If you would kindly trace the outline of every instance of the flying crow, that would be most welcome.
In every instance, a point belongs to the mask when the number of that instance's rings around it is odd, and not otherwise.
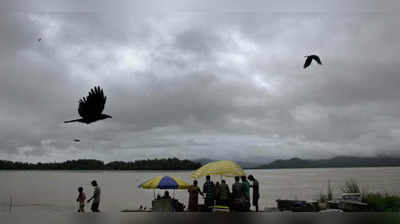
[[[106,101],[106,95],[105,97],[103,91],[99,86],[91,89],[88,96],[81,99],[80,98],[78,111],[79,115],[83,118],[72,120],[66,121],[63,123],[79,122],[89,124],[96,121],[101,120],[108,118],[112,118],[111,116],[106,114],[102,114]]]
[[[322,65],[320,58],[316,55],[307,55],[309,56],[304,56],[307,58],[304,65],[304,69],[308,67],[311,63],[313,59],[314,60],[319,64]]]

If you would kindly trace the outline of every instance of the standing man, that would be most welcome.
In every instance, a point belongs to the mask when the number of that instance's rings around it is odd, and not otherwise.
[[[221,181],[220,190],[219,198],[220,200],[220,205],[227,206],[228,204],[229,199],[230,197],[230,193],[229,186],[227,185],[225,180],[223,180]]]
[[[214,196],[215,205],[221,205],[219,204],[220,200],[220,183],[217,181],[215,185]]]
[[[232,186],[232,196],[230,204],[230,207],[232,211],[241,211],[243,206],[242,207],[242,202],[243,188],[242,183],[238,182],[240,181],[240,177],[239,176],[235,176],[235,182]]]
[[[206,195],[204,201],[205,199],[205,206],[209,209],[213,207],[214,205],[214,200],[215,188],[214,184],[211,180],[210,176],[208,174],[206,177],[206,181],[203,186],[203,192]]]
[[[240,177],[239,176],[235,176],[235,182],[232,186],[232,199],[240,199],[242,196],[242,184],[238,181],[240,181]]]
[[[101,192],[100,188],[95,180],[94,179],[91,183],[91,184],[94,188],[93,196],[87,201],[89,203],[92,199],[93,201],[91,207],[92,212],[101,212],[99,211],[100,197]]]
[[[242,176],[241,179],[242,180],[243,194],[245,199],[244,203],[244,207],[245,211],[249,211],[250,207],[250,185],[247,180],[246,176]]]
[[[259,210],[258,201],[260,197],[259,188],[259,182],[252,176],[254,175],[250,175],[249,174],[248,179],[253,182],[253,184],[249,186],[253,188],[253,198],[252,202],[253,206],[257,207],[256,208],[256,212],[260,211]]]

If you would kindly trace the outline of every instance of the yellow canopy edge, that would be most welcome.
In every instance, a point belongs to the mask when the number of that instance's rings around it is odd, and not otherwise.
[[[192,178],[197,179],[209,175],[218,175],[230,177],[239,176],[246,176],[246,175],[243,169],[236,163],[232,161],[226,160],[222,160],[220,161],[212,162],[208,163],[197,170],[191,175]]]

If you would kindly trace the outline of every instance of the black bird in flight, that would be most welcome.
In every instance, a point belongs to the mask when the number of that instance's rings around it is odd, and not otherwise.
[[[74,139],[75,142],[80,142],[80,139]]]
[[[311,63],[313,59],[314,60],[319,64],[322,65],[320,58],[316,55],[307,55],[309,56],[304,56],[307,58],[304,65],[304,69],[308,67]]]
[[[43,38],[41,38],[36,39],[38,40],[39,43],[42,39]]]
[[[112,118],[111,116],[106,114],[102,114],[106,101],[106,95],[105,97],[103,91],[99,86],[91,89],[88,96],[81,99],[80,98],[78,111],[79,115],[83,118],[72,120],[66,121],[63,123],[79,122],[89,124],[96,121],[101,120],[108,118]]]

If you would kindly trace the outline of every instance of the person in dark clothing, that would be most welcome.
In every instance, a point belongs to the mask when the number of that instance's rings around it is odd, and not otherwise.
[[[165,191],[163,196],[162,199],[170,199],[171,198],[168,191]]]
[[[237,175],[235,178],[235,182],[232,186],[232,198],[235,199],[240,199],[242,196],[242,184],[238,181],[240,181],[240,179]]]
[[[256,211],[257,213],[259,210],[258,201],[260,197],[259,188],[259,182],[255,179],[253,175],[249,175],[248,178],[249,180],[253,182],[253,184],[249,186],[253,188],[253,194],[252,203],[254,207],[255,205]]]
[[[219,200],[219,205],[227,206],[230,198],[230,192],[229,187],[226,183],[224,179],[223,181],[222,179],[220,187]]]
[[[239,211],[243,210],[242,206],[243,202],[243,198],[242,200],[243,194],[243,188],[242,183],[238,182],[240,181],[240,177],[238,176],[235,177],[235,182],[232,186],[232,199],[230,204],[231,210],[235,211]]]
[[[215,194],[214,195],[215,205],[219,205],[220,203],[220,183],[217,181],[215,185],[215,192],[214,190]]]
[[[206,181],[203,186],[203,193],[205,194],[205,198],[204,200],[205,206],[209,209],[213,207],[214,206],[214,202],[215,188],[214,184],[211,180],[210,175],[206,176]]]

